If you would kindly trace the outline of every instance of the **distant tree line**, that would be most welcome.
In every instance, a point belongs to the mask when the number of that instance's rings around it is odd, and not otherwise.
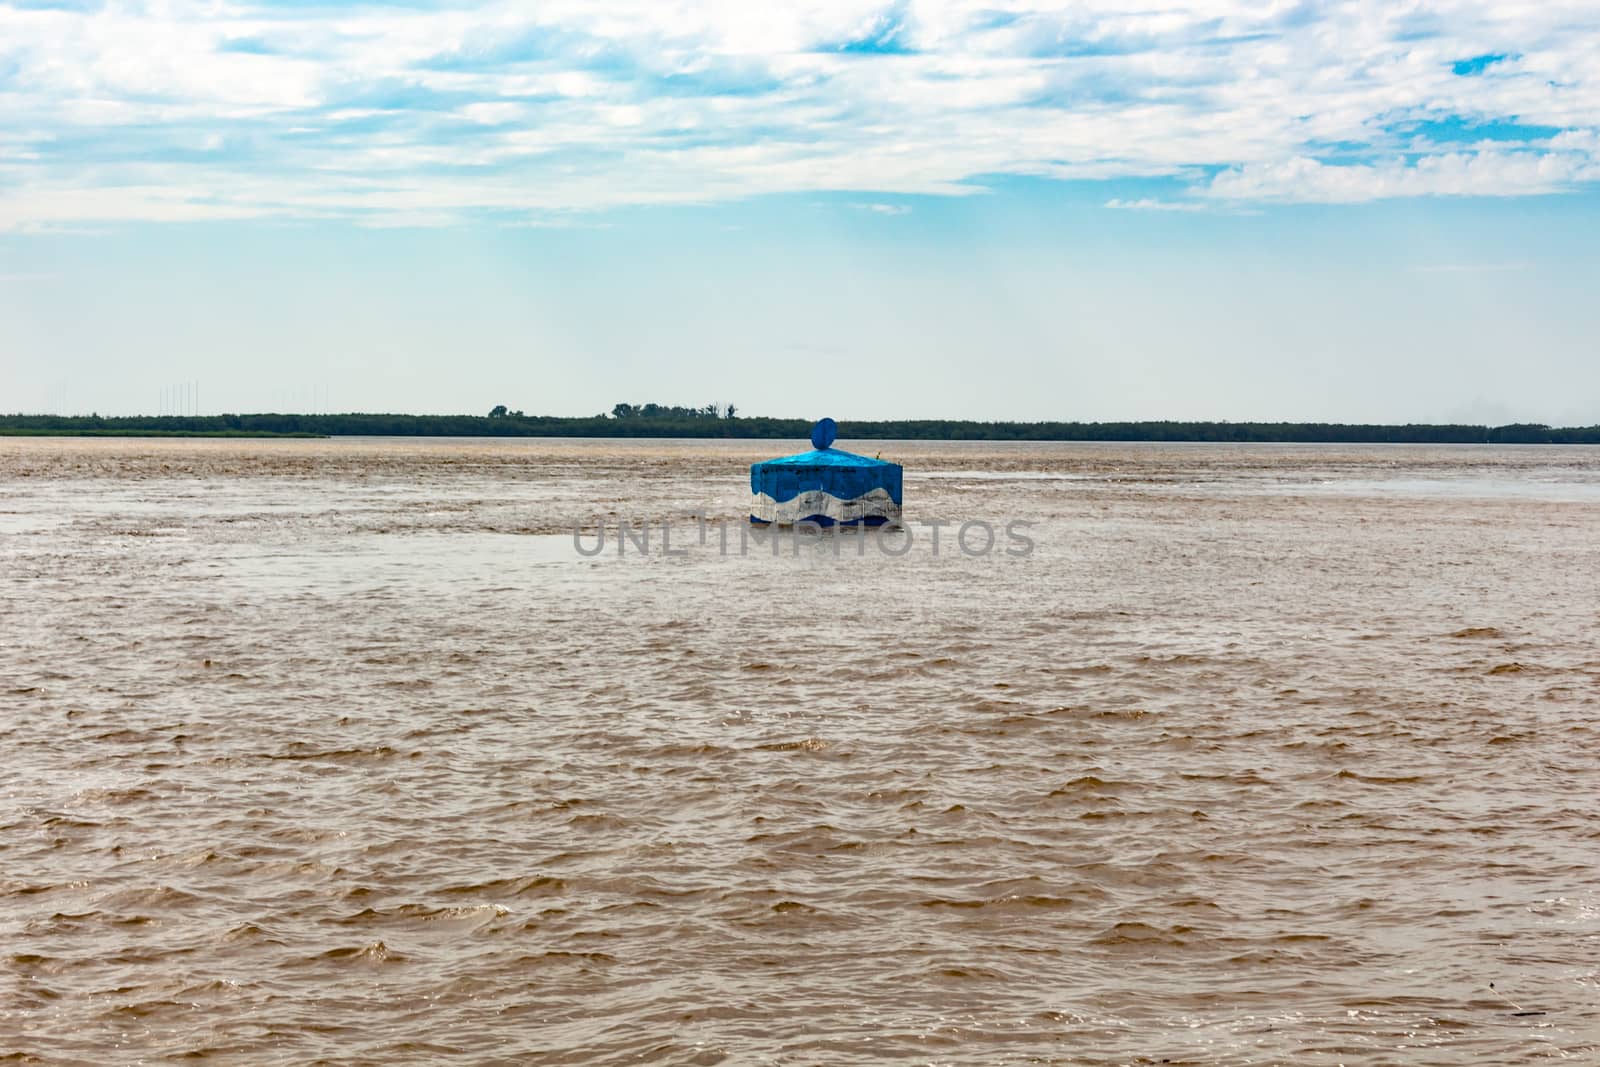
[[[97,416],[0,415],[0,434],[247,436],[278,435],[641,437],[699,437],[802,440],[810,434],[812,420],[740,416],[732,404],[697,407],[619,404],[610,413],[584,417],[530,416],[498,404],[487,416],[356,413],[334,414],[259,413],[206,416]],[[841,439],[978,440],[1001,441],[1089,441],[1386,443],[1600,444],[1600,426],[1556,428],[1540,424],[1503,425],[1427,424],[1250,423],[1188,421],[1098,422],[1035,422],[940,420],[860,420],[840,422]]]
[[[736,407],[732,404],[722,405],[714,403],[701,408],[674,406],[665,406],[652,403],[638,405],[619,403],[612,408],[611,417],[618,419],[644,418],[649,419],[694,420],[736,419]]]

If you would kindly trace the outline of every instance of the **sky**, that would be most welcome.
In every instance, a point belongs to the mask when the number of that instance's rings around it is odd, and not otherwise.
[[[603,3],[0,0],[0,411],[130,413],[301,410],[598,414],[617,403],[734,404],[746,414],[849,418],[1178,419],[1600,423],[1600,3],[1561,2],[1110,3],[613,0]]]

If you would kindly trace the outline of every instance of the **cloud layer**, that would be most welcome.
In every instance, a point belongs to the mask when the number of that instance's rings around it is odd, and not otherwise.
[[[1356,202],[1400,196],[1553,194],[1600,181],[1600,10],[1591,2],[1194,2],[1139,7],[1103,0],[1056,6],[988,0],[770,5],[734,0],[667,0],[475,4],[402,0],[373,6],[191,0],[15,0],[0,3],[0,230],[147,220],[340,217],[377,225],[442,224],[473,217],[533,225],[624,205],[718,201],[786,191],[964,195],[1005,174],[1072,180],[1170,179],[1173,197],[1111,196],[1112,206],[1134,209],[1285,202]]]

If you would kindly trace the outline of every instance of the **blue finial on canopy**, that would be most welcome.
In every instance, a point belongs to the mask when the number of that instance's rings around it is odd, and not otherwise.
[[[810,439],[815,449],[820,450],[828,449],[837,437],[837,424],[833,419],[825,417],[816,422],[813,428]]]

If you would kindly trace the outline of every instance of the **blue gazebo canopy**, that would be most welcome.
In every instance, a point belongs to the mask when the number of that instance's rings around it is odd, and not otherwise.
[[[751,490],[755,500],[752,521],[786,524],[807,521],[823,524],[877,524],[898,519],[902,502],[902,466],[831,447],[837,431],[833,419],[822,419],[812,431],[813,450],[756,463],[751,466]]]

